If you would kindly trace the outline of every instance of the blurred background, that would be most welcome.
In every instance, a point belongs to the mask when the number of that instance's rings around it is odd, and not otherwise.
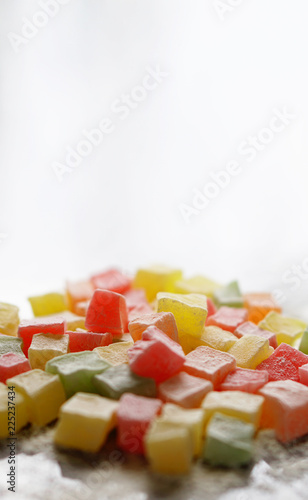
[[[1,47],[0,116],[0,301],[13,301],[23,307],[29,294],[61,289],[66,278],[78,279],[111,266],[133,273],[138,267],[160,262],[182,268],[187,276],[198,273],[224,283],[237,278],[244,291],[282,291],[284,309],[308,320],[308,254],[307,137],[308,123],[307,23],[308,5],[306,1],[266,0],[90,0],[2,0],[0,6]]]

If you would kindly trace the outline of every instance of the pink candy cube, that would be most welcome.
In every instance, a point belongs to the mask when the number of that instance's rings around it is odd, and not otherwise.
[[[268,373],[265,371],[258,371],[250,369],[236,368],[236,370],[228,374],[222,383],[219,388],[220,391],[231,391],[229,390],[238,391],[242,391],[252,393],[256,392],[268,382]]]
[[[255,323],[248,321],[238,326],[234,332],[234,335],[239,338],[243,337],[245,335],[255,335],[260,336],[269,340],[269,345],[276,349],[278,344],[277,343],[277,338],[275,334],[267,330],[263,330],[256,325]]]
[[[144,454],[144,436],[151,422],[161,411],[163,403],[158,399],[153,399],[127,393],[120,398],[119,405],[117,412],[117,423],[118,427],[117,438],[118,446],[124,450],[131,453]]]
[[[299,377],[300,383],[301,383],[308,386],[308,364],[306,364],[298,368]]]
[[[0,382],[6,383],[6,380],[19,374],[31,370],[30,364],[27,358],[24,356],[13,353],[5,353],[0,358]]]
[[[216,313],[212,315],[207,319],[206,324],[208,326],[212,325],[217,326],[232,333],[243,323],[247,320],[248,316],[248,311],[243,308],[236,308],[224,306],[223,305]]]
[[[197,377],[192,376],[185,372],[180,372],[180,373],[170,378],[159,385],[158,392],[159,397],[165,402],[170,402],[186,408],[196,408],[200,407],[202,401],[207,393],[213,390],[213,385],[210,381]]]
[[[187,355],[183,370],[191,375],[207,379],[212,382],[215,389],[230,372],[234,371],[236,367],[236,361],[233,355],[205,346],[199,346]]]

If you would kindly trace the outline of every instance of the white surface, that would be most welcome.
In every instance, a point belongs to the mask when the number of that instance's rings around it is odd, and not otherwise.
[[[71,0],[15,54],[7,35],[10,31],[20,35],[25,18],[31,20],[40,8],[35,0],[2,0],[0,6],[1,47],[0,180],[0,233],[7,236],[0,238],[0,300],[20,300],[28,294],[61,287],[65,278],[78,278],[113,264],[133,272],[137,266],[158,262],[182,266],[187,275],[198,271],[223,282],[239,277],[243,290],[285,288],[290,302],[299,314],[308,318],[305,302],[307,283],[303,277],[294,293],[281,277],[294,264],[301,264],[308,255],[307,136],[308,121],[307,64],[307,1],[299,0],[295,4],[286,0],[229,2],[237,5],[221,21],[212,0],[117,0]],[[113,119],[114,131],[59,184],[52,168],[53,161],[63,162],[67,146],[75,147],[82,138],[82,130],[94,128],[105,116]],[[186,225],[179,210],[180,203],[192,204],[193,188],[201,190],[211,179],[211,173],[223,169],[231,160],[237,160],[242,170],[199,215],[191,217],[191,223]],[[238,152],[239,143],[266,128],[276,109],[285,108],[297,116],[250,162]],[[169,75],[123,120],[111,110],[112,103],[139,85],[149,67],[159,66]]]

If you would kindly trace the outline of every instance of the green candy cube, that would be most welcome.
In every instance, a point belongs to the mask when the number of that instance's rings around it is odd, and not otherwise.
[[[240,290],[239,285],[237,281],[233,281],[224,287],[222,287],[214,291],[213,297],[215,304],[219,307],[223,306],[236,307],[243,307],[244,303],[242,294]]]
[[[24,356],[24,354],[22,350],[22,342],[23,342],[21,338],[15,337],[8,335],[2,335],[1,333],[0,338],[0,356],[7,353],[12,353]]]
[[[53,374],[58,374],[65,390],[67,397],[68,398],[79,392],[94,393],[98,392],[92,382],[93,376],[101,373],[112,365],[104,360],[96,353],[92,351],[82,351],[84,352],[70,353],[60,356],[55,357],[47,362],[45,368],[46,371]]]
[[[308,328],[307,328],[304,333],[301,340],[299,348],[300,351],[307,355],[308,355]]]
[[[97,392],[101,395],[109,398],[118,400],[122,395],[127,392],[142,396],[151,397],[156,397],[156,387],[155,380],[151,378],[139,376],[132,372],[132,371],[126,363],[122,365],[119,365],[109,368],[101,374],[97,375],[93,378],[93,383],[96,388]]]
[[[232,417],[219,413],[215,413],[207,427],[207,434],[203,452],[203,460],[214,466],[237,467],[248,464],[252,460],[253,452],[253,437],[256,429],[253,425]]]

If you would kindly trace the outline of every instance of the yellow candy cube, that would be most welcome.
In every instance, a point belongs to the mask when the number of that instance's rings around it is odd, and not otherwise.
[[[41,333],[43,334],[33,334],[32,342],[28,351],[28,356],[30,364],[32,369],[39,369],[44,370],[47,362],[54,357],[64,355],[62,354],[67,354],[69,347],[69,335],[65,334],[65,335],[48,334]]]
[[[203,443],[203,433],[205,422],[205,413],[203,409],[186,409],[171,403],[166,403],[163,407],[162,413],[158,420],[162,422],[174,426],[179,426],[189,430],[192,439],[193,447],[193,455],[197,457],[201,454]]]
[[[0,333],[13,336],[17,336],[19,322],[18,307],[10,304],[0,302]]]
[[[67,309],[67,306],[64,294],[53,292],[55,293],[50,293],[38,296],[33,296],[28,298],[31,305],[34,316],[43,316],[61,312]]]
[[[178,293],[185,294],[195,293],[205,295],[209,297],[213,297],[213,292],[221,286],[217,283],[207,278],[200,275],[198,275],[187,279],[183,279],[175,282],[174,287],[174,293]]]
[[[8,387],[13,386],[15,387],[16,391],[23,395],[29,412],[31,422],[40,426],[43,426],[51,422],[57,418],[60,406],[65,402],[66,398],[62,384],[58,375],[54,375],[38,369],[35,369],[30,371],[20,374],[7,380]]]
[[[262,329],[268,330],[276,334],[278,346],[282,343],[286,343],[290,345],[294,344],[296,340],[302,336],[306,328],[306,323],[297,319],[291,318],[286,317],[279,313],[274,311],[270,311],[266,316],[258,325]]]
[[[59,421],[57,425],[54,437],[55,443],[61,447],[77,449],[82,451],[91,452],[98,452],[105,442],[109,433],[116,426],[116,412],[119,403],[109,399],[97,395],[80,392],[76,394],[65,403],[61,408]]]
[[[0,439],[3,439],[9,436],[11,431],[16,433],[26,425],[29,421],[29,416],[27,406],[24,397],[20,394],[14,391],[10,391],[6,385],[0,382]]]
[[[235,344],[238,339],[231,332],[227,331],[215,326],[208,326],[204,328],[200,338],[197,338],[191,335],[181,335],[179,339],[181,345],[186,355],[187,354],[199,346],[206,346],[222,351],[227,352]]]
[[[236,358],[237,366],[242,368],[255,369],[261,362],[269,357],[273,353],[274,349],[273,347],[269,346],[269,340],[264,338],[256,335],[246,335],[237,340],[237,342],[229,349],[229,354],[231,354]]]
[[[162,292],[157,294],[157,299],[158,303],[157,306],[158,312],[172,312],[175,318],[178,330],[179,338],[185,334],[194,336],[200,338],[204,327],[207,316],[207,300],[205,296],[197,294],[187,294],[189,295],[166,293]]]
[[[136,288],[144,288],[146,293],[147,298],[149,302],[153,301],[156,297],[156,294],[163,291],[172,292],[174,288],[174,283],[182,278],[182,271],[164,266],[152,266],[145,269],[139,269],[136,274],[133,285]]]
[[[128,358],[127,353],[128,349],[134,345],[134,342],[117,342],[106,346],[101,346],[93,349],[98,353],[100,357],[108,362],[112,365],[116,366],[124,363],[128,363]]]
[[[150,467],[154,472],[162,474],[176,474],[180,475],[189,473],[193,456],[193,451],[191,435],[189,430],[181,426],[174,426],[156,419],[152,423],[145,436],[145,442],[146,456],[150,464]]]
[[[254,425],[257,430],[260,420],[264,398],[262,396],[243,392],[241,391],[212,391],[206,395],[202,403],[202,407],[205,411],[205,419],[207,424],[211,417],[217,412],[234,417]]]

